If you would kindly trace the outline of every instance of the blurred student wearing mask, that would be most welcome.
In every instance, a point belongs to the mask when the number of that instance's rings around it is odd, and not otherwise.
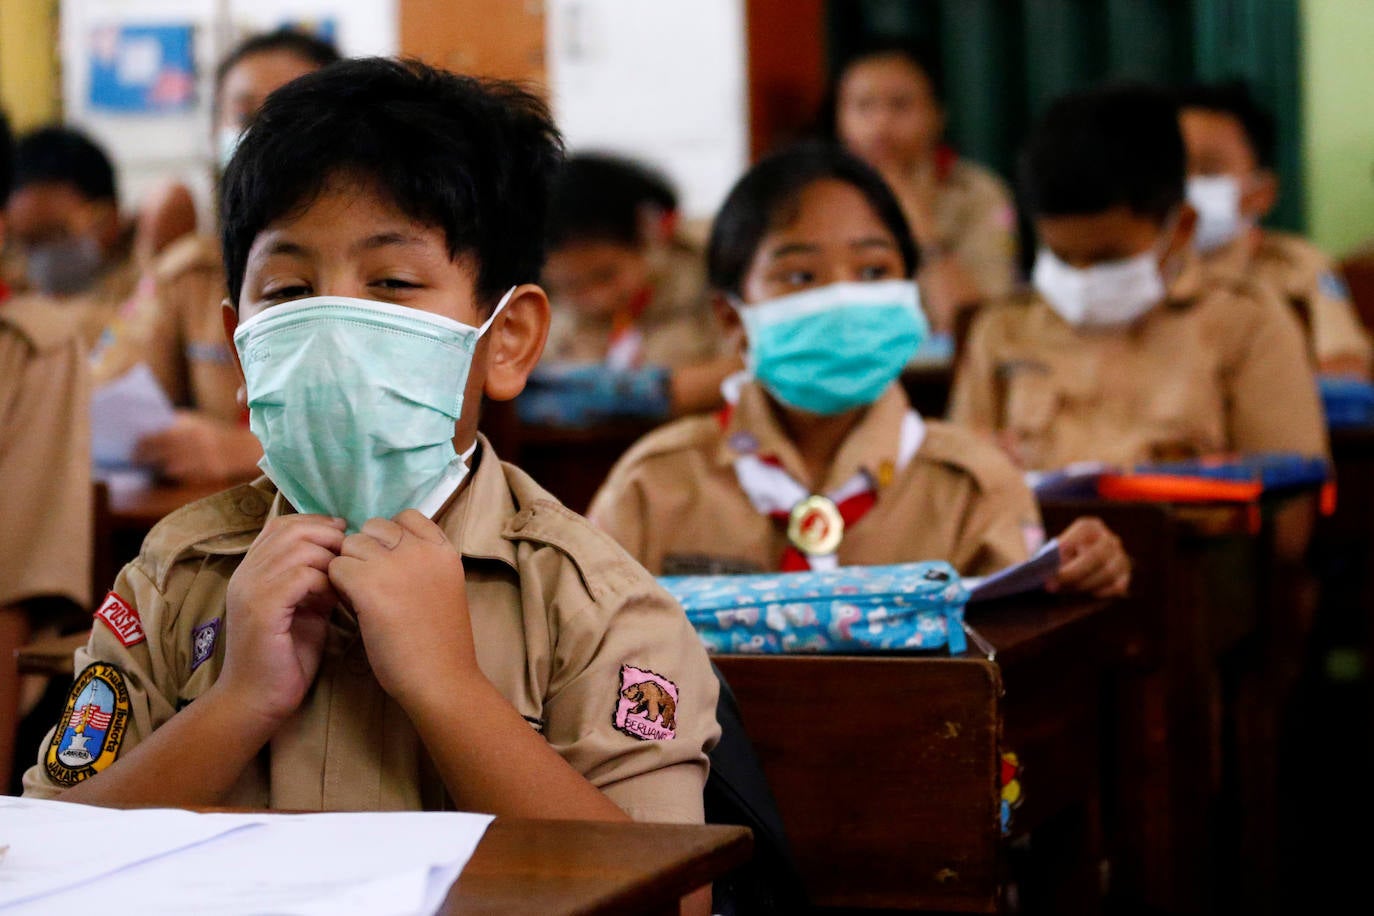
[[[22,136],[15,148],[13,185],[5,206],[9,245],[21,268],[20,288],[64,307],[80,310],[80,331],[87,347],[95,346],[133,291],[138,273],[132,258],[132,228],[121,219],[114,169],[106,153],[84,133],[65,127],[48,126]]]
[[[221,312],[226,286],[218,238],[211,234],[190,234],[169,246],[145,273],[129,315],[115,339],[98,354],[93,371],[97,384],[118,377],[139,363],[146,363],[178,410],[177,422],[167,431],[146,437],[139,445],[136,458],[169,479],[184,481],[213,481],[253,476],[263,452],[247,426],[245,409],[238,402],[239,377],[224,336]],[[271,92],[298,77],[341,59],[330,43],[300,32],[281,30],[247,38],[227,55],[216,70],[213,116],[217,175],[230,158],[253,115]]]
[[[1356,313],[1344,283],[1330,257],[1300,236],[1264,228],[1260,224],[1275,206],[1280,188],[1273,166],[1275,126],[1272,116],[1257,104],[1243,83],[1190,87],[1181,93],[1179,119],[1188,161],[1187,199],[1200,216],[1194,242],[1207,268],[1229,277],[1247,277],[1270,286],[1283,300],[1298,307],[1307,316],[1310,344],[1318,370],[1324,374],[1370,379],[1371,342]]]
[[[953,328],[958,309],[1009,294],[1017,282],[1017,219],[1011,193],[1005,183],[992,172],[961,157],[943,141],[945,116],[938,73],[927,54],[897,43],[873,43],[853,55],[840,68],[824,113],[827,132],[884,176],[902,206],[921,256],[920,291],[935,335],[948,335]]]
[[[979,312],[963,355],[951,399],[951,420],[995,436],[1022,468],[1050,471],[1081,460],[1126,465],[1222,452],[1294,452],[1315,457],[1327,453],[1322,412],[1297,317],[1269,289],[1245,280],[1218,277],[1203,270],[1191,246],[1198,215],[1184,200],[1185,158],[1174,100],[1147,87],[1115,86],[1069,96],[1054,104],[1033,131],[1022,159],[1024,196],[1041,243],[1033,274],[1034,291]]]
[[[550,295],[553,315],[545,357],[516,406],[525,422],[559,426],[582,426],[619,419],[654,421],[720,406],[720,381],[743,366],[733,349],[724,346],[710,303],[702,254],[677,234],[677,195],[666,179],[637,162],[605,154],[582,154],[570,157],[559,173],[551,205],[547,260],[542,279]]]

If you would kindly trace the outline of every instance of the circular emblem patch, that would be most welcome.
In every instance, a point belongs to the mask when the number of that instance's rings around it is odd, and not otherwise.
[[[97,662],[90,665],[76,678],[45,756],[45,769],[50,778],[62,786],[71,786],[96,774],[115,760],[127,730],[130,704],[128,691],[121,670],[111,665]]]

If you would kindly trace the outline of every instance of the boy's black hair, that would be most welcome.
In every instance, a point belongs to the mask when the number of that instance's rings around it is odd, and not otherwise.
[[[14,159],[14,148],[13,137],[8,119],[2,110],[0,112],[0,202],[7,200],[10,193],[13,181]]]
[[[342,61],[302,77],[272,93],[254,119],[227,168],[221,184],[222,244],[231,300],[237,307],[249,251],[256,237],[274,221],[310,206],[330,178],[342,175],[372,184],[410,218],[444,230],[451,257],[472,254],[477,268],[476,293],[480,304],[492,303],[511,286],[537,281],[542,266],[549,190],[562,156],[562,141],[543,101],[514,84],[460,76],[416,62],[366,57]]]
[[[784,226],[796,218],[799,199],[805,189],[819,180],[835,180],[847,183],[860,192],[895,239],[908,277],[914,277],[920,261],[908,224],[898,202],[880,175],[864,162],[833,143],[815,141],[799,144],[768,156],[750,169],[732,188],[713,223],[707,250],[708,278],[713,290],[738,296],[744,278],[766,233]]]
[[[284,27],[273,31],[249,36],[238,44],[221,60],[216,68],[214,82],[214,98],[217,102],[224,81],[230,70],[246,58],[258,54],[280,52],[289,54],[322,68],[342,59],[335,45],[324,39],[296,29]]]
[[[1121,84],[1068,95],[1055,102],[1033,129],[1020,160],[1020,184],[1026,210],[1034,217],[1096,214],[1123,205],[1135,214],[1162,222],[1184,200],[1185,156],[1174,100],[1168,93],[1143,85]]]
[[[678,203],[676,192],[664,176],[642,164],[614,155],[591,153],[570,156],[559,171],[552,193],[547,240],[551,250],[576,241],[606,241],[637,248],[646,241],[641,236],[641,216],[646,205],[668,213],[676,211]]]
[[[1257,102],[1244,82],[1237,80],[1218,84],[1197,84],[1186,87],[1179,92],[1179,107],[1200,109],[1233,117],[1239,122],[1259,166],[1266,168],[1273,167],[1277,140],[1277,127],[1273,115]]]
[[[47,126],[23,135],[15,146],[10,193],[41,183],[58,183],[72,186],[81,196],[91,201],[117,201],[117,195],[114,169],[105,151],[84,133],[67,127]]]
[[[827,86],[819,115],[816,121],[817,134],[824,139],[838,140],[837,113],[841,83],[852,68],[861,63],[880,57],[898,57],[915,67],[925,76],[937,103],[943,107],[945,101],[943,79],[936,54],[927,46],[891,38],[872,38],[859,45],[846,54],[836,68]]]

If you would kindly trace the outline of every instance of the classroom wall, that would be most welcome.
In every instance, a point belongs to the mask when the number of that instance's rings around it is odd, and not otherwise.
[[[1304,165],[1308,231],[1315,242],[1334,255],[1342,255],[1354,247],[1374,239],[1374,100],[1370,97],[1374,79],[1374,7],[1370,0],[1304,0],[1301,11],[1303,46]]]
[[[57,24],[57,0],[0,0],[0,106],[9,118],[14,129],[21,132],[51,121],[58,117],[59,101],[55,39]]]

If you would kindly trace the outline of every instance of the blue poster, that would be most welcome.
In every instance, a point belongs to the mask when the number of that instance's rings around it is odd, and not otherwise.
[[[92,30],[90,62],[89,105],[92,110],[125,114],[160,114],[185,112],[195,105],[194,25],[189,24],[120,26],[100,27]]]

